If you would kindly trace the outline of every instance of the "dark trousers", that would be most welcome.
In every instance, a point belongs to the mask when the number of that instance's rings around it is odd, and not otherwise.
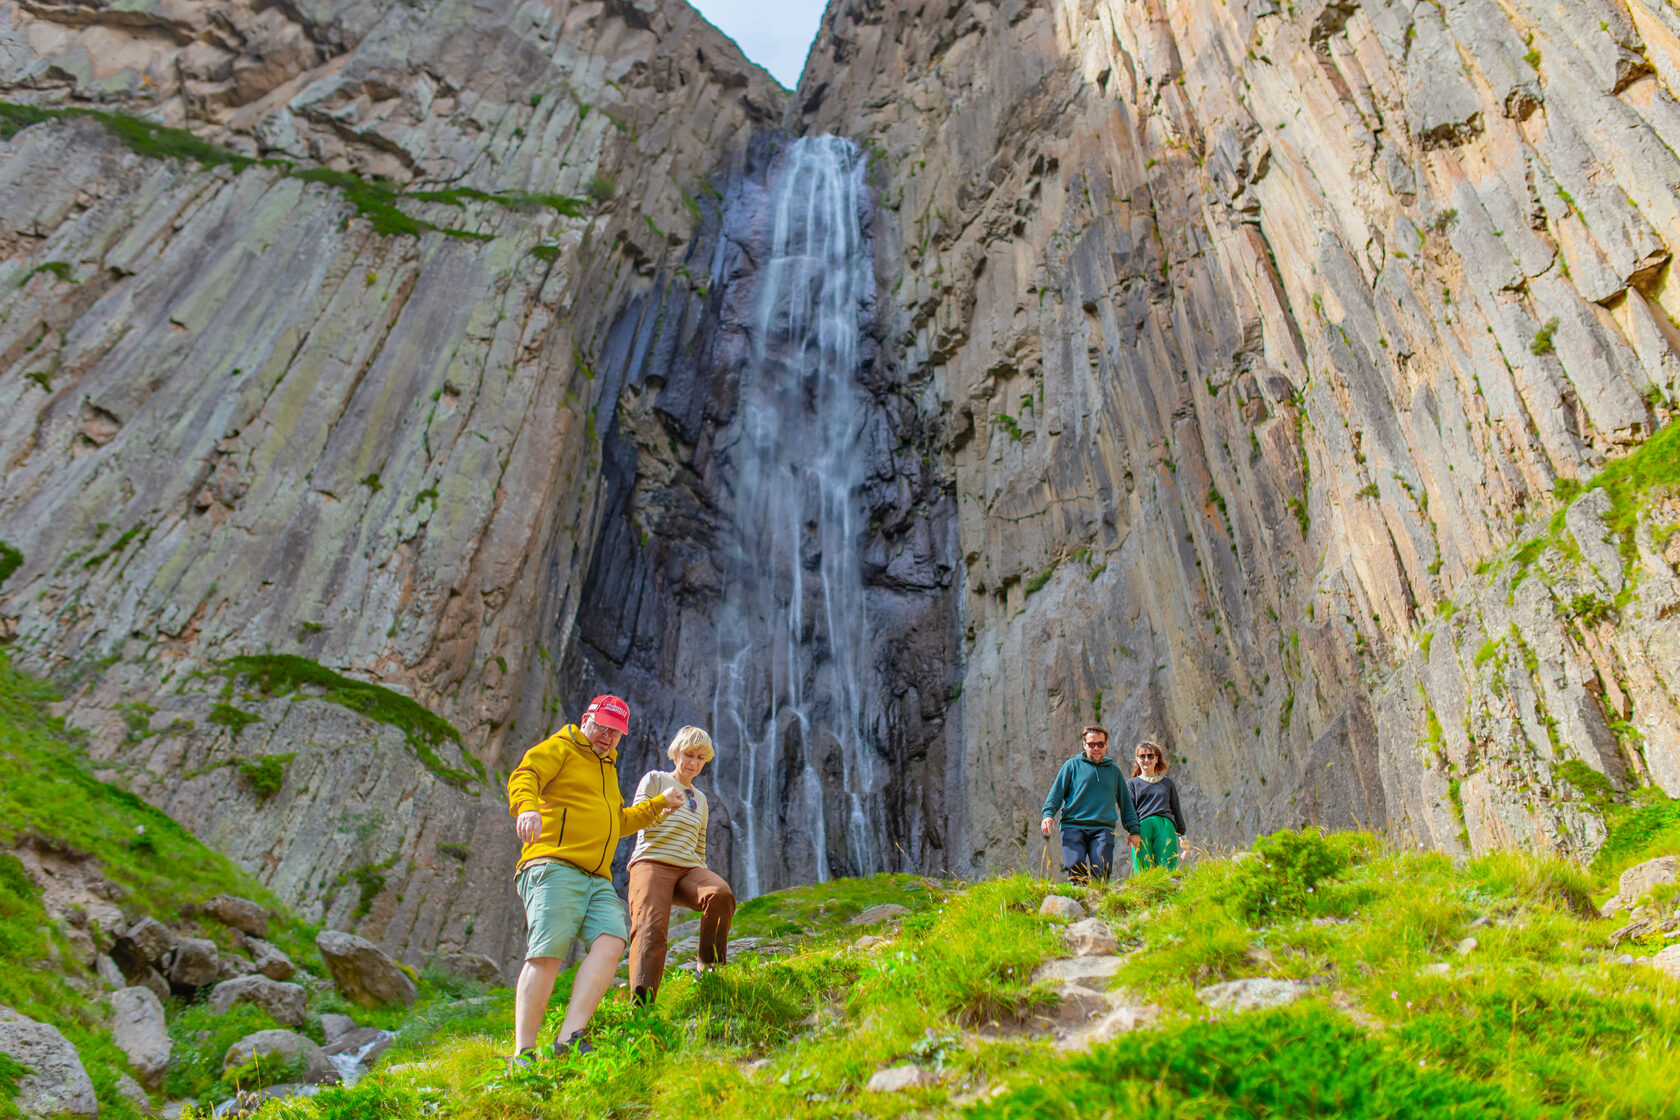
[[[1061,829],[1061,840],[1064,870],[1073,882],[1083,882],[1089,879],[1107,880],[1110,876],[1115,845],[1115,831],[1111,828],[1089,828],[1063,825]]]

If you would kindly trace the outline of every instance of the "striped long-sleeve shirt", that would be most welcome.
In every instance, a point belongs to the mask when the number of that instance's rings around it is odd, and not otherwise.
[[[680,801],[679,808],[663,820],[641,830],[629,862],[633,864],[645,859],[683,867],[704,867],[706,858],[706,836],[709,814],[707,799],[699,789],[683,788],[672,773],[664,771],[651,771],[642,778],[636,790],[635,802],[640,803],[661,794],[667,794],[667,801]]]

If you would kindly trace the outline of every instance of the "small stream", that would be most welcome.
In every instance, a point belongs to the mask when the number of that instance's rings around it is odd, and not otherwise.
[[[377,1057],[395,1038],[395,1033],[387,1030],[371,1030],[363,1028],[351,1033],[357,1043],[353,1050],[348,1049],[337,1053],[327,1052],[328,1060],[338,1072],[345,1086],[354,1085],[366,1071],[373,1058]]]

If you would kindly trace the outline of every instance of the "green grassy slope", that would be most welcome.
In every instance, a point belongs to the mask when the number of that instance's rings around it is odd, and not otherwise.
[[[1626,816],[1609,850],[1623,852],[1591,873],[1555,859],[1503,853],[1458,864],[1438,853],[1393,851],[1367,835],[1280,832],[1237,859],[1211,860],[1184,874],[1148,873],[1118,887],[1072,892],[1113,926],[1127,960],[1113,984],[1163,1009],[1157,1024],[1069,1056],[1025,1025],[1056,996],[1029,978],[1036,964],[1065,954],[1059,924],[1036,913],[1051,884],[1020,877],[933,889],[905,875],[811,886],[756,900],[742,910],[742,934],[772,938],[786,953],[771,960],[742,957],[719,974],[669,976],[655,1010],[635,1010],[616,993],[597,1016],[597,1053],[505,1073],[510,997],[483,1006],[477,1019],[410,1030],[386,1064],[358,1086],[268,1106],[263,1115],[291,1120],[360,1120],[441,1112],[468,1120],[538,1117],[835,1117],[970,1114],[984,1118],[1201,1117],[1654,1117],[1680,1115],[1671,1087],[1680,1083],[1680,984],[1645,966],[1618,963],[1604,945],[1617,922],[1598,918],[1592,902],[1631,861],[1680,847],[1676,802],[1660,802]],[[1311,982],[1293,1006],[1247,1014],[1212,1013],[1195,998],[1198,986],[1253,975]],[[877,901],[898,901],[912,911],[884,942],[859,949],[846,917]],[[875,1070],[910,1061],[937,1072],[937,1083],[894,1095],[865,1091]],[[1669,942],[1658,936],[1617,949],[1648,956]]]
[[[23,838],[40,837],[59,847],[96,856],[106,876],[124,890],[118,904],[130,920],[148,914],[179,928],[179,916],[198,902],[223,891],[255,899],[278,914],[272,937],[301,967],[321,969],[313,948],[313,930],[287,915],[276,898],[230,862],[207,849],[170,818],[125,791],[96,780],[86,770],[78,735],[46,710],[54,695],[46,685],[20,673],[0,654],[0,960],[0,1003],[60,1028],[77,1047],[99,1094],[102,1118],[121,1120],[136,1113],[115,1088],[116,1078],[128,1068],[103,1027],[108,1011],[97,994],[97,978],[74,954],[64,932],[44,911],[38,890],[13,852]],[[14,1113],[15,1071],[0,1070],[0,1117]],[[227,946],[230,932],[206,918],[196,932]]]

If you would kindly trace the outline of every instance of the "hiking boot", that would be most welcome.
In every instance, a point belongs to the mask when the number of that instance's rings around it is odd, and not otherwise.
[[[520,1070],[532,1067],[541,1056],[535,1047],[528,1047],[519,1051],[507,1060],[510,1070]]]
[[[591,1053],[595,1048],[587,1035],[587,1031],[579,1031],[564,1040],[557,1038],[553,1045],[553,1054],[557,1057],[562,1057],[569,1053],[574,1053],[581,1056]]]

